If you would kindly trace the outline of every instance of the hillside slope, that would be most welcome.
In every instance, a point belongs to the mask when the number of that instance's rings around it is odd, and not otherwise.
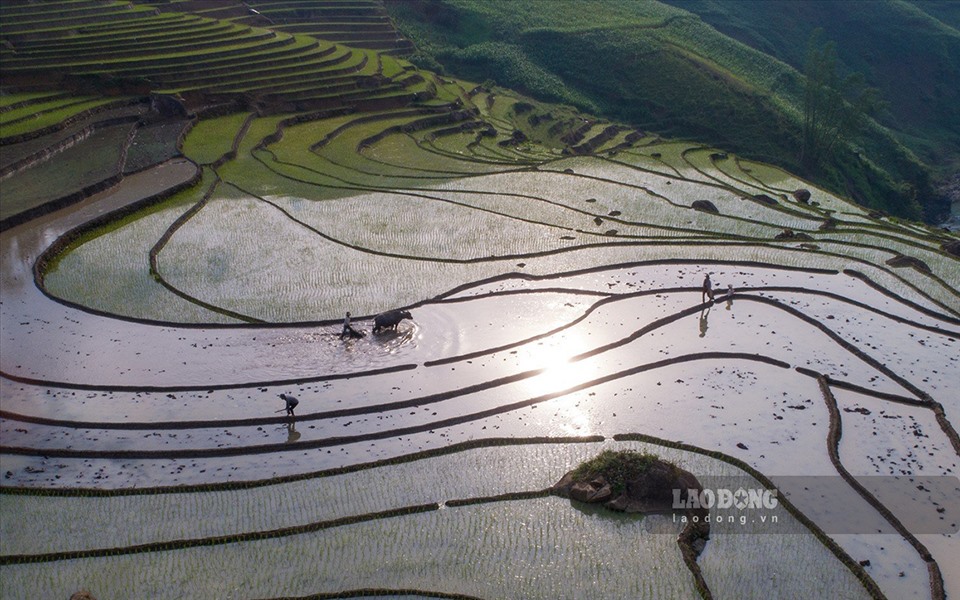
[[[699,139],[757,159],[773,162],[800,173],[797,161],[804,77],[785,61],[733,39],[688,10],[657,2],[641,3],[607,0],[586,3],[530,1],[523,4],[469,0],[405,0],[386,4],[401,31],[419,46],[413,62],[478,80],[489,79],[543,99],[567,103],[665,135]],[[903,216],[936,222],[948,211],[947,202],[932,191],[930,169],[885,126],[872,121],[863,139],[843,147],[821,173],[804,173],[821,183],[868,206]],[[814,26],[799,28],[801,54]],[[908,4],[898,4],[901,14],[912,10]]]
[[[960,5],[922,1],[913,3],[899,1],[871,3],[869,11],[857,4],[840,0],[826,0],[814,3],[785,0],[758,2],[747,0],[663,0],[696,14],[719,31],[802,71],[809,30],[822,27],[827,38],[836,41],[839,66],[843,72],[862,72],[870,85],[878,88],[889,105],[876,119],[895,133],[899,139],[929,163],[939,165],[957,161],[960,156],[960,96],[960,65],[955,61],[960,54],[960,32],[950,25],[951,13],[956,17]]]

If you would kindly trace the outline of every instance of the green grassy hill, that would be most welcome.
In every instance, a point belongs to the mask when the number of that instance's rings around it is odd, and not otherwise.
[[[890,108],[870,123],[862,139],[849,141],[820,173],[804,173],[834,190],[871,207],[902,216],[938,221],[948,210],[947,202],[932,190],[932,164],[944,167],[957,159],[958,131],[956,111],[948,110],[957,94],[956,66],[948,60],[958,39],[957,32],[930,15],[951,15],[951,6],[931,3],[929,13],[905,2],[871,3],[871,11],[858,11],[856,3],[717,3],[709,2],[643,3],[608,0],[581,2],[530,1],[525,3],[467,0],[411,0],[386,4],[402,32],[418,44],[414,63],[480,80],[491,79],[539,98],[565,103],[665,135],[704,140],[739,153],[801,171],[797,162],[803,81],[799,71],[809,35],[817,26],[833,24],[825,33],[840,46],[841,69],[860,70],[880,89]],[[857,35],[845,35],[846,26]],[[918,48],[914,55],[903,48]]]
[[[152,116],[160,99],[177,98],[190,114],[247,110],[270,113],[310,110],[366,110],[424,102],[454,103],[455,98],[439,98],[429,75],[392,55],[410,55],[415,65],[475,81],[495,82],[541,100],[569,105],[585,113],[665,136],[708,143],[753,159],[774,163],[869,207],[904,217],[939,223],[949,210],[947,199],[933,190],[937,178],[949,179],[960,159],[959,75],[953,57],[960,53],[956,5],[950,2],[893,0],[871,3],[871,11],[857,11],[858,4],[842,2],[718,2],[699,0],[669,2],[530,0],[524,2],[465,0],[334,1],[139,0],[132,2],[77,0],[65,3],[4,2],[0,50],[3,72],[0,145],[32,139],[59,147],[107,118],[137,119],[149,97]],[[889,105],[858,139],[848,140],[818,172],[805,172],[798,163],[803,82],[800,69],[809,33],[820,25],[837,42],[841,71],[863,71]],[[7,150],[0,175],[35,162],[37,149],[25,149],[23,157]]]
[[[957,3],[919,2],[873,2],[867,10],[862,5],[841,0],[826,0],[813,3],[784,0],[757,2],[746,0],[664,0],[668,3],[693,12],[719,31],[756,49],[771,55],[802,71],[807,38],[813,28],[822,28],[827,38],[836,41],[840,69],[864,74],[869,84],[878,88],[889,105],[876,119],[893,131],[901,141],[926,161],[933,164],[956,163],[960,154],[960,91],[960,65],[955,63],[960,51],[960,33],[956,29],[960,7]]]

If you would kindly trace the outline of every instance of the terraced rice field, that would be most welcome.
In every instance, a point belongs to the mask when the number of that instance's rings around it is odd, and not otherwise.
[[[317,103],[331,89],[290,87],[270,111],[205,97],[219,109],[143,124],[121,137],[88,112],[79,121],[5,143],[3,195],[0,412],[0,575],[4,598],[66,597],[84,587],[100,598],[177,596],[191,598],[371,597],[536,598],[803,598],[824,590],[840,598],[939,598],[960,593],[957,574],[959,498],[960,271],[949,234],[871,213],[779,170],[692,143],[663,140],[537,104],[535,126],[525,99],[411,69],[394,56],[343,50],[410,78],[423,93],[397,107],[393,88],[362,89],[359,105]],[[620,515],[554,496],[548,489],[569,470],[606,448],[651,451],[710,482],[777,491],[776,522],[740,521],[737,509],[713,507],[711,537],[693,568],[682,557],[674,515]],[[30,175],[74,163],[92,137],[104,154],[74,186],[111,180],[103,189],[63,203],[69,184],[40,189]],[[141,20],[160,31],[182,18],[218,37],[220,18],[152,13]],[[413,314],[394,330],[373,334],[373,315],[402,306]],[[348,310],[365,338],[340,340],[341,320]],[[59,101],[26,92],[0,108]],[[280,393],[299,397],[296,418],[285,417]],[[918,478],[908,494],[890,496],[889,483]],[[701,292],[709,273],[716,296]]]

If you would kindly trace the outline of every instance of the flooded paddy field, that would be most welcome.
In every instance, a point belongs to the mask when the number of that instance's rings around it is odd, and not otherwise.
[[[673,462],[707,482],[777,490],[776,529],[713,507],[717,522],[697,564],[712,598],[806,598],[827,586],[837,598],[937,598],[959,594],[960,446],[955,425],[960,408],[960,270],[941,233],[877,216],[769,166],[714,158],[710,148],[649,139],[596,157],[567,157],[542,146],[511,150],[471,133],[395,127],[414,117],[385,113],[382,119],[301,120],[231,115],[192,129],[181,157],[124,179],[113,189],[1,233],[2,253],[0,567],[4,597],[64,597],[83,586],[104,597],[273,598],[320,594],[538,598],[688,598],[703,594],[677,543],[675,515],[623,516],[553,496],[547,490],[568,471],[604,449],[642,449]],[[392,330],[374,332],[374,315],[398,307],[412,313]],[[196,185],[130,213],[125,208],[194,177]],[[886,479],[930,477],[909,495],[893,495]],[[339,339],[347,310],[362,339]],[[281,393],[298,397],[295,417],[285,416]],[[792,193],[810,187],[812,201],[799,202]],[[707,199],[717,211],[692,208]]]

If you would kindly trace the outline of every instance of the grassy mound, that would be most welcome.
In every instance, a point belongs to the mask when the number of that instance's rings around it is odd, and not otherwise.
[[[626,488],[627,482],[646,472],[655,464],[664,464],[673,468],[679,475],[679,468],[663,461],[657,455],[631,450],[616,451],[612,450],[604,450],[595,457],[580,464],[572,471],[572,478],[578,482],[585,482],[602,476],[611,486],[614,492],[623,492]]]

